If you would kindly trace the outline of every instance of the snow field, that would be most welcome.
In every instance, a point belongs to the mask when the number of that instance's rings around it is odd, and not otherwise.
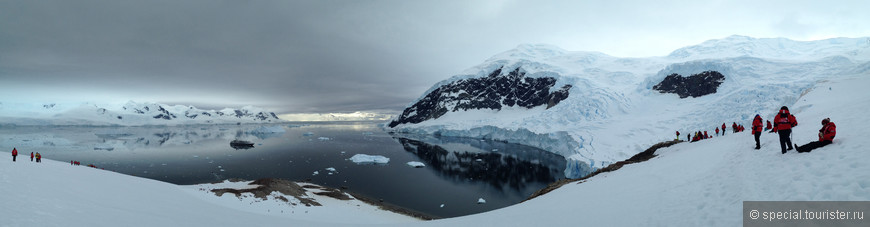
[[[521,204],[490,212],[459,218],[423,223],[431,226],[481,223],[485,226],[528,226],[537,225],[570,226],[580,224],[594,226],[738,226],[742,224],[742,201],[870,201],[870,165],[865,165],[870,156],[866,149],[870,141],[861,139],[870,132],[861,115],[870,111],[870,93],[854,91],[870,84],[870,77],[864,76],[820,83],[794,106],[811,106],[795,112],[799,125],[794,129],[793,142],[801,144],[816,140],[822,117],[830,117],[839,127],[834,143],[809,153],[797,153],[793,150],[784,155],[780,153],[778,135],[764,132],[761,137],[762,149],[754,150],[754,137],[747,131],[692,143],[682,143],[656,151],[659,156],[646,162],[627,165],[617,171],[600,174],[579,184],[568,184],[550,193]]]
[[[345,226],[361,224],[404,223],[417,220],[409,217],[384,211],[356,200],[344,201],[318,196],[310,196],[325,206],[320,207],[290,206],[275,199],[261,201],[252,197],[238,198],[228,193],[219,198],[207,190],[214,185],[180,186],[148,179],[135,177],[97,169],[44,159],[42,163],[32,162],[20,155],[17,162],[11,162],[10,152],[0,152],[5,155],[0,160],[0,202],[0,207],[3,211],[0,226],[234,226],[276,226],[289,224],[307,226]],[[244,183],[220,186],[249,187]]]

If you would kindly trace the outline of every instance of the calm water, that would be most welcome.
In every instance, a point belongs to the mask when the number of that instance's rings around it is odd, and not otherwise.
[[[262,125],[240,125],[160,127],[0,127],[0,144],[4,149],[17,147],[21,153],[40,152],[45,158],[62,161],[75,160],[121,173],[183,185],[214,182],[232,178],[252,179],[265,178],[281,178],[296,181],[306,181],[347,190],[420,212],[441,217],[452,217],[488,211],[516,204],[547,184],[564,177],[565,161],[563,157],[531,147],[492,141],[458,138],[437,138],[432,136],[387,134],[372,123],[321,123],[301,126],[279,125],[287,132],[263,134],[251,133]],[[346,160],[355,154],[381,155],[391,159],[387,165],[360,165]],[[235,149],[228,143],[235,138],[254,142],[254,149]],[[405,164],[410,161],[423,162],[427,167],[413,168]],[[486,204],[477,204],[478,198],[486,199]],[[334,173],[326,168],[335,168]]]

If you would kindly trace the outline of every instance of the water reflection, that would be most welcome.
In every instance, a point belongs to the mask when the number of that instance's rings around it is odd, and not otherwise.
[[[548,184],[564,177],[563,170],[567,167],[564,157],[529,147],[523,150],[520,145],[489,141],[464,138],[432,138],[425,142],[413,139],[400,137],[393,137],[402,144],[404,150],[414,154],[443,177],[456,182],[465,182],[470,180],[485,182],[500,190],[512,189],[522,191],[526,189],[529,184]]]

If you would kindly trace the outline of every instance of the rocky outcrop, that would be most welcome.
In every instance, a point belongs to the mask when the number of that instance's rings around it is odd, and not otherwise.
[[[676,73],[668,75],[663,81],[653,87],[653,89],[658,91],[661,93],[673,93],[679,95],[680,98],[697,97],[715,93],[720,85],[724,82],[725,76],[716,71],[706,71],[701,73],[692,75],[688,77],[684,77]]]
[[[409,123],[419,123],[431,119],[436,119],[449,112],[462,111],[473,109],[489,109],[500,110],[505,106],[511,107],[516,106],[530,108],[546,105],[547,109],[552,107],[568,97],[571,85],[565,85],[556,91],[550,92],[551,88],[556,84],[556,79],[551,77],[526,77],[521,68],[517,68],[505,75],[502,75],[502,67],[490,73],[487,77],[478,78],[462,79],[439,87],[427,94],[421,99],[410,107],[406,108],[398,118],[390,123],[389,127],[394,127],[400,124]]]

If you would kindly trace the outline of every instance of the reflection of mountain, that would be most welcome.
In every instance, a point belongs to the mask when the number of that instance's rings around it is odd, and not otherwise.
[[[54,127],[16,127],[13,134],[5,135],[12,139],[2,141],[8,143],[15,143],[8,146],[23,146],[35,149],[41,149],[51,147],[66,147],[72,150],[111,150],[120,151],[169,146],[199,144],[208,144],[207,141],[226,141],[220,143],[225,144],[236,139],[255,142],[274,137],[279,137],[284,134],[283,128],[294,126],[282,125],[270,125],[271,131],[263,131],[263,125],[214,125],[180,126],[134,127],[80,127],[76,126]]]
[[[97,133],[98,137],[102,138],[105,143],[119,144],[127,148],[156,147],[170,145],[178,145],[195,144],[202,141],[215,140],[228,140],[241,139],[250,141],[256,138],[261,140],[282,135],[284,133],[259,133],[255,131],[257,126],[231,126],[213,127],[194,127],[126,127],[122,135],[110,135]]]
[[[562,178],[566,163],[564,157],[529,147],[528,150],[521,150],[508,148],[519,145],[460,138],[439,138],[438,145],[411,139],[395,137],[407,151],[415,154],[426,163],[427,168],[432,168],[444,176],[455,181],[465,182],[469,179],[486,182],[500,189],[507,187],[522,191],[529,183],[547,184]]]

